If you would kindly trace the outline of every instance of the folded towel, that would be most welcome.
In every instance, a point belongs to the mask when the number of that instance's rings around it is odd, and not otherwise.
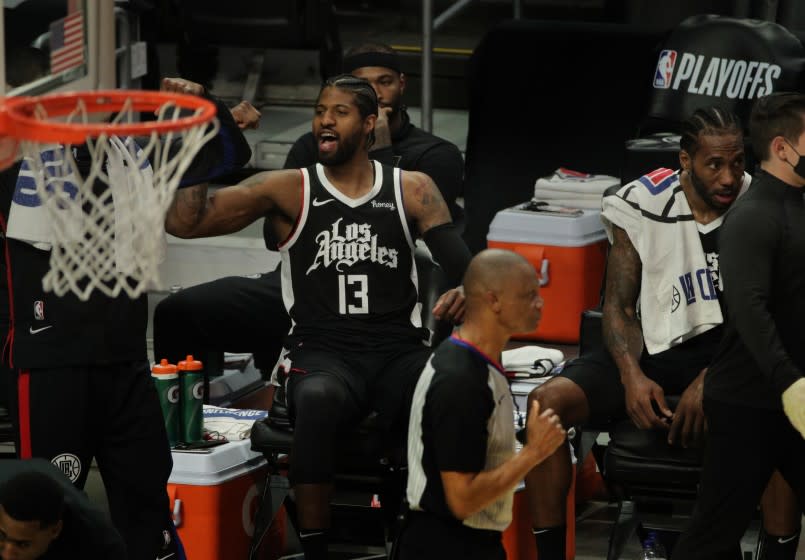
[[[615,185],[619,185],[621,181],[617,178],[612,176],[583,173],[563,168],[558,168],[551,176],[538,179],[535,185],[535,189],[555,191],[578,194],[593,194],[602,195],[605,190]]]
[[[535,345],[531,345],[515,349],[507,350],[502,353],[502,364],[506,371],[514,377],[518,377],[517,373],[529,377],[533,376],[537,377],[547,375],[558,365],[564,361],[564,355],[561,350],[542,347]]]
[[[203,411],[204,431],[211,435],[210,439],[219,439],[214,436],[222,436],[231,441],[248,439],[254,422],[265,419],[268,415],[268,411],[262,410],[236,409],[225,408],[204,404]]]
[[[571,208],[594,210],[600,211],[602,206],[602,197],[598,196],[593,201],[585,198],[544,198],[535,197],[534,200],[538,202],[545,202],[553,206],[561,206]]]
[[[600,203],[602,195],[598,193],[581,193],[569,192],[566,190],[560,190],[535,188],[534,194],[534,198],[543,199],[566,199],[573,198],[571,199],[598,201]]]

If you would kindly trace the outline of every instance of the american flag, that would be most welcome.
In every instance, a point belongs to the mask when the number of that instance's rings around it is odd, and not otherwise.
[[[50,74],[57,74],[84,64],[84,26],[83,13],[79,11],[74,11],[64,18],[53,22],[50,26]]]

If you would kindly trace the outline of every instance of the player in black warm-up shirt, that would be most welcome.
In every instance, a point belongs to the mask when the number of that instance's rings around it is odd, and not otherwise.
[[[337,435],[355,424],[373,408],[393,439],[404,431],[413,388],[427,358],[416,295],[416,273],[413,257],[415,235],[420,234],[453,285],[458,285],[470,255],[451,222],[449,211],[432,179],[421,173],[402,171],[368,159],[379,103],[368,81],[345,75],[327,80],[318,97],[313,125],[321,163],[304,169],[260,173],[236,186],[219,189],[206,202],[201,187],[181,190],[167,218],[172,230],[185,238],[231,233],[268,214],[282,254],[282,295],[292,323],[281,367],[289,374],[286,394],[295,428],[290,476],[294,489],[304,551],[308,560],[326,558],[326,541]]]
[[[611,238],[602,320],[605,348],[595,349],[569,362],[560,374],[531,392],[544,408],[553,407],[565,425],[605,424],[627,416],[641,429],[667,430],[669,444],[695,445],[705,432],[702,392],[704,376],[723,335],[721,274],[719,268],[719,235],[725,213],[752,180],[744,171],[744,141],[741,123],[735,115],[718,107],[696,109],[681,125],[680,170],[657,169],[604,197],[602,215]],[[566,506],[572,471],[567,444],[532,471],[526,479],[538,553],[541,560],[563,560],[566,556]],[[792,497],[777,475],[762,503],[768,532],[789,538],[799,525],[799,516],[781,513],[780,504],[789,505]],[[672,414],[665,402],[665,395],[680,395],[680,401]],[[783,554],[768,559],[788,560],[794,557]],[[732,545],[739,550],[738,538]],[[709,306],[709,319],[703,319]]]
[[[41,457],[51,461],[80,489],[85,484],[92,460],[96,458],[105,486],[113,521],[125,540],[131,558],[154,559],[163,543],[163,531],[171,526],[166,485],[171,469],[171,457],[159,402],[150,375],[146,346],[147,298],[109,297],[97,291],[84,302],[71,293],[59,297],[42,289],[42,278],[49,268],[49,252],[22,240],[11,238],[8,227],[12,196],[21,196],[16,182],[30,180],[16,165],[2,173],[3,182],[0,223],[5,235],[11,314],[6,359],[16,374],[15,422],[18,433],[17,452],[21,458]],[[227,107],[215,99],[221,132],[199,151],[184,178],[193,185],[244,165],[250,157],[250,150]],[[165,79],[165,90],[203,94],[201,86],[179,79]],[[81,174],[87,174],[92,163],[86,148],[76,147],[76,161]]]
[[[675,547],[673,558],[688,560],[729,558],[730,545],[743,535],[773,470],[777,468],[797,494],[800,510],[805,513],[805,336],[802,326],[805,310],[805,207],[802,196],[805,185],[805,95],[794,93],[775,93],[757,100],[751,114],[750,131],[754,150],[761,163],[751,189],[726,216],[720,236],[720,266],[727,311],[725,334],[704,381],[704,408],[708,424],[708,436],[699,500],[690,526]]]
[[[282,303],[279,271],[275,270],[256,277],[233,276],[186,288],[160,302],[154,313],[154,345],[156,356],[179,360],[189,353],[200,355],[213,350],[254,352],[258,367],[266,369],[273,366],[290,323]],[[450,211],[454,223],[462,224],[464,211],[455,203],[462,191],[463,177],[463,159],[456,145],[413,126],[402,102],[406,83],[398,55],[391,47],[378,43],[367,43],[349,50],[344,57],[344,71],[369,81],[378,95],[379,113],[375,133],[377,139],[370,152],[371,158],[384,164],[411,171],[422,171],[435,182]],[[291,148],[284,165],[284,169],[297,169],[307,167],[319,161],[318,141],[311,131],[298,138]],[[265,220],[264,235],[268,249],[277,250],[270,220]]]
[[[493,249],[481,252],[471,262],[464,279],[466,302],[465,320],[457,333],[440,345],[429,361],[416,386],[409,423],[407,497],[411,508],[400,541],[401,560],[421,560],[451,558],[488,560],[505,558],[500,534],[511,523],[514,489],[531,468],[553,452],[567,437],[558,419],[551,409],[540,412],[538,403],[533,404],[528,416],[528,443],[515,455],[514,405],[505,372],[497,360],[512,333],[532,331],[539,321],[543,302],[539,295],[539,281],[533,266],[521,256],[511,252]]]

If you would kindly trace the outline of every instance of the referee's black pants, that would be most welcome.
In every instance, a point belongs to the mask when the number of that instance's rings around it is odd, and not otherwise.
[[[506,553],[502,543],[502,533],[498,531],[481,530],[468,527],[455,520],[447,520],[427,512],[408,511],[397,543],[398,553],[397,560],[506,560]]]
[[[263,369],[272,368],[277,360],[284,338],[290,328],[290,320],[283,304],[280,279],[279,266],[276,270],[254,277],[227,277],[184,289],[163,299],[154,310],[153,329],[155,359],[167,358],[173,364],[191,354],[205,362],[216,362],[213,353],[230,352],[248,352],[254,354],[256,367]]]
[[[690,524],[675,546],[673,558],[681,560],[717,560],[734,558],[734,545],[744,534],[756,510],[762,494],[775,468],[779,470],[797,496],[801,510],[805,513],[805,440],[793,427],[783,412],[731,404],[705,397],[704,408],[708,424],[708,433],[699,498]]]

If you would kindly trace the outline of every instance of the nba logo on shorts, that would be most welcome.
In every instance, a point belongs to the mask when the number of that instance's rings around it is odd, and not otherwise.
[[[33,310],[34,312],[34,318],[37,320],[44,320],[44,304],[42,300],[38,300],[34,302]]]
[[[676,50],[664,50],[660,53],[657,65],[653,84],[655,88],[663,89],[667,89],[670,87],[677,54]]]

